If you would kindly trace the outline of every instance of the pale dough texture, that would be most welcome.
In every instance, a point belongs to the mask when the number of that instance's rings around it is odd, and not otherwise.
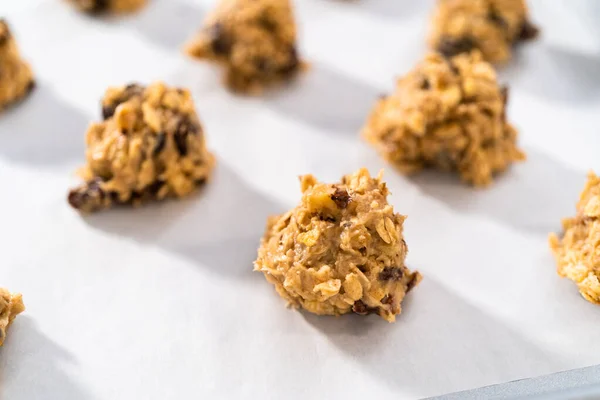
[[[268,86],[292,79],[304,67],[299,57],[296,45],[296,27],[291,2],[287,0],[221,0],[214,12],[209,15],[204,27],[187,45],[186,52],[193,57],[215,61],[225,67],[225,83],[232,90],[245,93],[258,93]]]
[[[0,18],[0,110],[17,102],[22,99],[31,92],[35,85],[32,71],[28,63],[22,60],[18,47],[14,38],[6,21]]]
[[[91,124],[86,135],[87,152],[87,165],[79,171],[86,183],[71,191],[68,198],[70,204],[80,211],[89,212],[107,208],[114,204],[130,204],[137,205],[147,201],[186,196],[208,180],[215,162],[213,155],[206,149],[204,133],[196,113],[192,97],[188,90],[167,87],[161,81],[146,87],[135,84],[108,89],[102,102],[103,122]]]
[[[26,309],[23,303],[21,294],[11,294],[7,289],[0,288],[0,346],[2,346],[6,337],[6,332],[8,327],[19,313],[23,312]]]
[[[430,45],[436,50],[447,56],[451,56],[476,49],[482,52],[486,60],[493,62],[504,62],[511,58],[512,47],[521,42],[535,38],[539,31],[529,20],[529,13],[524,0],[439,0],[432,22],[432,30],[430,38]]]
[[[504,171],[512,162],[525,159],[525,155],[516,147],[517,131],[506,119],[506,106],[508,90],[498,85],[496,74],[492,66],[483,60],[479,52],[475,51],[448,59],[437,53],[430,54],[414,69],[398,81],[395,92],[378,100],[363,131],[364,137],[381,153],[384,158],[404,173],[412,173],[427,167],[457,171],[463,181],[479,186],[485,186],[492,182],[494,174]]]
[[[422,276],[417,272],[411,272],[405,265],[407,246],[403,236],[404,216],[394,213],[393,207],[387,203],[388,189],[380,177],[372,178],[365,168],[342,178],[341,182],[334,184],[319,183],[311,174],[301,177],[302,198],[299,206],[284,214],[270,219],[255,262],[255,270],[263,272],[267,280],[275,285],[276,291],[294,307],[301,307],[310,312],[321,315],[339,315],[353,312],[359,314],[376,313],[391,323],[401,311],[401,303],[406,294],[420,282]]]
[[[577,214],[571,218],[566,218],[562,221],[563,232],[560,237],[555,234],[550,234],[550,246],[556,258],[558,266],[557,271],[560,276],[569,278],[576,283],[582,296],[587,300],[596,304],[600,304],[600,178],[590,171],[587,182],[577,204]]]
[[[131,12],[137,10],[147,4],[147,0],[68,0],[82,11],[90,13],[97,13],[112,12],[116,13]]]

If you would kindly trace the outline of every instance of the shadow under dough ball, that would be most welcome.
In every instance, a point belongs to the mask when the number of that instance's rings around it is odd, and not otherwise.
[[[392,323],[401,311],[401,303],[406,294],[420,282],[422,276],[417,272],[411,272],[405,265],[405,259],[408,249],[403,237],[403,223],[406,217],[396,213],[387,201],[388,189],[380,176],[373,179],[365,168],[343,177],[340,183],[328,184],[319,182],[311,174],[301,177],[302,198],[299,205],[285,214],[270,218],[255,263],[255,270],[263,272],[267,280],[274,285],[280,296],[287,300],[289,305],[320,315],[340,315],[352,312],[363,315],[373,313]]]
[[[68,200],[71,206],[83,212],[91,212],[107,208],[115,204],[127,204],[138,205],[148,201],[188,195],[198,187],[206,183],[210,176],[215,162],[213,155],[206,148],[203,130],[196,113],[190,92],[183,89],[170,88],[158,81],[146,87],[135,84],[108,89],[102,102],[103,122],[91,124],[86,135],[86,152],[87,164],[78,172],[86,182],[69,193]]]
[[[297,34],[292,5],[289,0],[221,0],[214,11],[208,17],[203,28],[187,45],[185,50],[192,57],[213,61],[222,65],[225,70],[225,84],[233,91],[244,93],[259,93],[268,86],[291,80],[302,70],[304,65],[297,51]]]
[[[508,88],[498,86],[496,73],[491,65],[484,61],[480,52],[473,51],[449,59],[437,53],[430,54],[404,77],[398,80],[395,92],[380,99],[376,104],[363,130],[363,135],[379,152],[389,162],[403,173],[413,173],[427,167],[457,172],[462,180],[476,186],[484,186],[491,183],[494,175],[507,169],[513,162],[523,160],[526,155],[516,146],[517,130],[506,119],[506,104],[508,100]]]
[[[0,110],[16,103],[24,98],[31,92],[35,85],[32,71],[28,63],[22,60],[19,50],[14,37],[11,32],[6,20],[0,19]]]

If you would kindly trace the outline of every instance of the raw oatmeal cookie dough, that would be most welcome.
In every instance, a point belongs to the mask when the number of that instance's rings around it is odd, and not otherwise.
[[[529,13],[524,0],[439,0],[432,22],[432,32],[430,38],[430,43],[432,47],[446,56],[451,56],[474,49],[479,49],[483,54],[485,59],[491,62],[504,62],[510,59],[512,47],[521,42],[535,38],[539,31],[529,20]]]
[[[11,294],[7,289],[0,288],[0,346],[2,346],[6,336],[6,332],[8,327],[17,315],[25,310],[25,307],[23,303],[21,294]]]
[[[388,189],[380,176],[373,179],[365,168],[343,178],[340,183],[332,184],[319,183],[311,174],[301,177],[302,200],[298,206],[285,214],[270,218],[255,263],[255,270],[263,272],[267,280],[275,285],[276,291],[294,307],[301,307],[318,315],[339,315],[353,312],[361,315],[375,313],[392,323],[401,311],[401,303],[406,294],[420,282],[422,276],[417,272],[411,272],[405,265],[407,247],[403,237],[403,224],[405,217],[394,212],[393,207],[387,203]]]
[[[116,12],[114,13],[130,12],[134,11],[144,6],[147,2],[147,0],[68,0],[83,12],[93,13]]]
[[[481,54],[476,51],[448,59],[437,53],[430,54],[414,69],[398,81],[395,93],[380,98],[373,110],[363,131],[364,137],[391,163],[404,173],[412,173],[426,167],[457,171],[462,180],[477,186],[485,186],[491,182],[494,174],[504,171],[514,161],[524,160],[525,156],[516,146],[517,131],[506,119],[506,106],[508,90],[498,85],[496,75],[491,65],[483,60]]]
[[[32,91],[34,84],[34,78],[29,64],[22,60],[18,47],[6,21],[0,18],[0,110],[19,101]]]
[[[92,124],[88,129],[86,138],[87,152],[87,165],[80,170],[80,175],[86,183],[69,193],[68,200],[73,207],[85,213],[107,208],[114,204],[130,204],[137,205],[150,200],[160,200],[170,197],[184,197],[206,182],[215,163],[213,155],[207,151],[202,127],[196,114],[192,97],[188,90],[166,87],[161,81],[146,87],[135,84],[108,89],[102,101],[103,122]]]
[[[222,64],[225,69],[225,83],[233,91],[248,93],[258,93],[265,87],[277,83],[290,80],[302,70],[303,64],[299,58],[296,45],[296,25],[290,0],[221,0],[216,9],[207,19],[204,27],[186,47],[186,52],[193,57],[211,60]]]
[[[577,215],[572,218],[567,218],[562,221],[563,231],[560,237],[554,234],[550,235],[550,246],[557,260],[557,271],[560,276],[569,278],[576,283],[582,296],[587,300],[596,304],[600,304],[600,178],[590,171],[587,182],[577,204]]]

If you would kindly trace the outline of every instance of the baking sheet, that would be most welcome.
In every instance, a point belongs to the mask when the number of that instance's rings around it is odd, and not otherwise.
[[[0,12],[8,16],[24,54],[32,62],[40,86],[24,104],[0,116],[0,284],[23,293],[28,310],[17,319],[0,354],[0,399],[45,399],[286,398],[415,398],[442,394],[600,363],[598,339],[599,309],[581,299],[573,283],[558,278],[546,241],[548,232],[559,229],[559,218],[571,214],[589,168],[600,170],[600,35],[592,23],[599,9],[595,1],[530,1],[534,18],[544,30],[543,38],[520,49],[514,61],[499,73],[511,86],[509,117],[519,129],[529,160],[511,169],[488,190],[472,190],[446,174],[426,173],[408,179],[393,172],[357,135],[375,98],[393,87],[393,77],[407,71],[426,52],[423,44],[431,1],[365,0],[353,2],[326,0],[296,0],[303,50],[313,69],[291,87],[257,98],[234,97],[220,86],[219,72],[209,65],[185,59],[178,48],[197,28],[214,1],[155,0],[140,15],[110,20],[96,20],[82,16],[59,0],[2,1]],[[405,226],[409,267],[421,270],[425,281],[405,300],[403,313],[393,325],[372,316],[318,317],[289,310],[252,265],[267,216],[293,207],[300,197],[296,176],[310,172],[329,182],[364,165],[374,173],[384,167],[396,210],[409,216]],[[99,118],[99,98],[107,86],[135,81],[148,82],[157,79],[191,88],[218,164],[213,181],[199,196],[135,210],[115,210],[84,218],[70,210],[65,199],[68,188],[78,183],[72,171],[83,162],[83,135],[88,122]]]
[[[576,369],[533,378],[526,379],[459,392],[432,398],[430,400],[477,400],[481,399],[528,400],[594,400],[600,398],[600,365]]]

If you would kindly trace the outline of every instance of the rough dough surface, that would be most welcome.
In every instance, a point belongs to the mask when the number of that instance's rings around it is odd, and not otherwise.
[[[518,43],[535,38],[539,30],[530,22],[527,7],[524,0],[439,0],[433,19],[430,43],[433,48],[447,56],[451,56],[478,48],[489,62],[504,62],[511,58],[512,47]]]
[[[30,65],[22,60],[15,40],[6,21],[0,18],[0,110],[20,100],[30,93],[34,86],[34,80]]]
[[[117,13],[134,11],[144,6],[147,2],[147,0],[70,0],[76,7],[85,12],[92,13],[96,13],[113,12]]]
[[[567,218],[562,221],[563,231],[561,237],[554,234],[550,235],[550,246],[556,258],[558,266],[557,270],[559,275],[573,280],[578,286],[580,292],[585,299],[593,303],[600,304],[600,178],[590,171],[587,182],[578,202],[576,216],[572,218]]]
[[[16,294],[12,295],[7,289],[0,288],[0,346],[2,346],[6,336],[6,331],[8,327],[17,315],[25,310],[21,294]]]
[[[90,212],[106,208],[116,203],[138,205],[149,200],[160,200],[169,197],[181,197],[189,194],[197,187],[204,184],[209,177],[215,161],[213,155],[207,151],[203,130],[196,114],[191,94],[187,90],[166,87],[163,83],[158,82],[146,87],[135,84],[108,89],[102,101],[103,122],[92,124],[88,129],[86,138],[87,152],[87,165],[79,171],[86,183],[71,191],[68,197],[69,203],[79,211]]]
[[[298,206],[285,214],[270,219],[255,262],[255,270],[263,272],[267,280],[275,285],[276,291],[294,307],[301,307],[318,315],[339,315],[351,312],[359,314],[376,313],[391,323],[401,311],[401,302],[408,291],[419,283],[421,276],[418,272],[411,272],[405,265],[407,247],[403,237],[403,224],[405,217],[394,213],[393,208],[387,201],[388,190],[380,176],[373,179],[365,168],[344,177],[339,184],[321,184],[311,174],[301,177],[302,200]]]
[[[437,53],[430,54],[413,70],[397,82],[396,93],[380,98],[373,110],[363,131],[363,135],[384,157],[402,172],[411,173],[430,166],[445,170],[456,170],[464,181],[480,187],[491,183],[494,174],[503,171],[514,161],[523,160],[526,156],[516,147],[517,131],[506,121],[506,106],[508,91],[498,85],[496,75],[491,65],[483,60],[480,53],[476,51],[448,59]]]
[[[193,57],[215,61],[225,67],[225,83],[233,91],[248,93],[257,93],[267,86],[292,79],[304,67],[298,56],[296,44],[296,26],[290,0],[221,0],[214,12],[206,19],[205,26],[186,47],[186,52]]]

